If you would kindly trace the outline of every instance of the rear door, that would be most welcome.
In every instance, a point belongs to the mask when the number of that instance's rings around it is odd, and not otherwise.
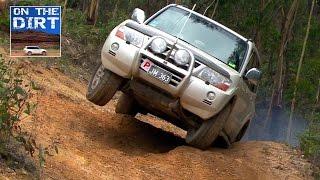
[[[35,48],[34,46],[34,49],[37,54],[41,54],[41,49],[40,48],[36,46]]]

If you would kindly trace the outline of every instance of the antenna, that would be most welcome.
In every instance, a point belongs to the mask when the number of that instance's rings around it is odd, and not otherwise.
[[[185,21],[178,35],[177,36],[177,37],[172,47],[165,60],[168,61],[169,58],[171,54],[179,39],[182,33],[182,32],[184,29],[188,20],[189,20],[192,14],[192,12],[190,12],[187,19]],[[196,7],[196,5],[195,3],[192,9],[192,11],[194,11]]]
[[[183,25],[178,35],[177,36],[176,42],[178,40],[181,34],[185,27],[187,22],[190,18],[192,14],[192,12],[190,12],[187,19],[186,20]],[[194,10],[196,6],[196,5],[195,3],[192,9],[193,12]]]

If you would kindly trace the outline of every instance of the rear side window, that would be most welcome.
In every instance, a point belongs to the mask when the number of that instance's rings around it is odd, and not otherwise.
[[[27,49],[39,49],[39,47],[27,47]]]

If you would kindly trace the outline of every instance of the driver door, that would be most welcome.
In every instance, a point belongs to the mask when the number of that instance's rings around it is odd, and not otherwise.
[[[248,71],[253,68],[255,68],[259,69],[260,67],[259,55],[258,54],[256,50],[253,50],[248,63],[246,67],[245,71],[243,75],[243,94],[247,105],[246,108],[245,112],[247,112],[247,115],[252,116],[254,115],[255,109],[256,94],[257,90],[257,85],[254,84],[247,80],[245,76]],[[246,117],[244,118],[249,118],[247,117]]]

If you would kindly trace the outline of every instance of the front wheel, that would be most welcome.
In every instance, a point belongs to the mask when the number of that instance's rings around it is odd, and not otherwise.
[[[104,67],[102,63],[100,63],[97,67],[95,72],[90,81],[88,87],[88,91],[86,96],[88,100],[97,105],[102,106],[103,106],[108,103],[119,89],[123,81],[123,78],[112,72]]]
[[[222,130],[231,110],[231,106],[227,105],[223,110],[221,110],[219,114],[208,120],[202,123],[200,127],[197,129],[192,129],[187,132],[186,141],[186,143],[190,145],[204,150],[205,149],[209,148],[219,135],[219,134]]]

